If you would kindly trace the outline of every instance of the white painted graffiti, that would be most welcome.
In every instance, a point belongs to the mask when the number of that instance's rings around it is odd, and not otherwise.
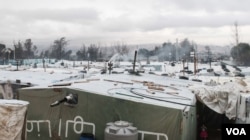
[[[73,119],[75,120],[70,120],[66,121],[66,125],[65,136],[67,139],[68,135],[68,128],[70,123],[74,124],[73,125],[73,128],[75,129],[73,129],[75,133],[80,134],[82,133],[84,129],[84,125],[92,126],[92,132],[94,136],[95,134],[95,124],[93,123],[88,122],[84,122],[83,118],[81,116],[77,116]],[[78,125],[80,125],[80,130],[77,130],[76,127]]]
[[[91,126],[92,128],[92,132],[95,136],[95,124],[93,123],[88,122],[84,122],[83,118],[81,116],[77,116],[73,119],[75,120],[66,120],[65,132],[65,136],[67,139],[68,135],[69,128],[71,123],[73,125],[73,129],[76,134],[81,134],[84,130],[84,126]],[[34,124],[38,125],[37,126],[37,130],[39,138],[40,136],[40,124],[43,123],[47,123],[48,127],[49,138],[50,137],[52,137],[51,130],[51,125],[50,120],[27,120],[27,126],[26,128],[27,132],[33,132],[34,128]],[[58,136],[61,136],[62,121],[60,118],[59,122],[58,131]],[[80,126],[79,131],[77,128],[78,124]],[[30,128],[29,126],[30,123]]]
[[[38,135],[40,138],[40,123],[47,123],[48,125],[49,136],[52,137],[51,132],[51,127],[50,120],[27,120],[27,127],[26,128],[27,132],[32,132],[34,128],[34,124],[38,125],[37,126]],[[30,129],[28,128],[28,124],[30,124]]]

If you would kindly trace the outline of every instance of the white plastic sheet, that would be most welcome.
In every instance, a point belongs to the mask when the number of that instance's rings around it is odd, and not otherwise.
[[[25,133],[25,128],[23,128],[25,120],[27,109],[29,102],[18,100],[0,100],[0,140],[21,140],[22,136],[24,130]]]
[[[223,85],[211,86],[195,86],[189,87],[198,98],[199,99],[208,107],[216,112],[220,114],[224,114],[230,119],[236,118],[237,116],[237,107],[238,95],[239,97],[240,93],[244,93],[248,94],[248,88],[236,82],[228,82]]]

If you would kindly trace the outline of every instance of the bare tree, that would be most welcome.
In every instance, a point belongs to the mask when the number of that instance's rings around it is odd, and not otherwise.
[[[51,51],[52,57],[56,57],[54,58],[61,60],[64,52],[65,52],[65,48],[68,44],[68,42],[65,37],[61,37],[60,39],[54,41],[54,43],[52,47],[52,53]]]
[[[25,52],[24,50],[25,55],[26,56],[24,57],[29,59],[30,58],[34,58],[38,51],[36,46],[34,45],[33,44],[32,40],[30,39],[26,39],[25,44],[24,42],[24,46]]]
[[[83,45],[80,50],[79,49],[76,53],[78,61],[79,60],[86,60],[87,57],[86,54],[87,56],[86,51],[86,47],[84,43]]]
[[[38,52],[37,47],[35,44],[32,48],[33,53],[33,57],[37,56]]]
[[[7,59],[9,62],[10,56],[10,55],[13,51],[13,50],[9,48],[6,48],[2,49],[1,53],[5,54],[4,55],[4,59],[6,56],[7,53]]]
[[[97,45],[91,44],[88,48],[89,59],[92,61],[99,59],[98,58],[99,47],[95,46]]]
[[[3,44],[0,44],[0,57],[2,57],[3,59],[4,55],[4,51],[3,50],[7,47]]]
[[[18,41],[18,43],[15,43],[14,41],[14,59],[23,59],[23,46],[21,42],[22,41]]]
[[[205,50],[207,51],[207,60],[208,62],[211,58],[211,48],[209,46],[205,46]]]
[[[129,49],[127,45],[126,44],[122,44],[118,43],[113,47],[115,52],[121,55],[127,55],[129,53]]]
[[[32,57],[33,57],[32,51],[32,47],[33,43],[32,43],[31,39],[26,39],[25,44],[24,42],[24,47],[26,54],[26,58],[28,58],[28,59]]]

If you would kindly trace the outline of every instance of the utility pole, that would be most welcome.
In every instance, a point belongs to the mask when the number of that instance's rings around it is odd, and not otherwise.
[[[239,47],[238,49],[239,45],[239,39],[238,28],[238,24],[236,21],[234,25],[235,27],[235,38],[237,50],[237,53],[236,62],[240,61],[239,60],[239,54],[240,56],[239,51]]]
[[[194,54],[193,58],[194,60],[193,59],[194,63],[194,75],[196,75],[196,52],[194,50]]]
[[[42,61],[43,63],[44,72],[46,72],[45,60],[44,57]]]
[[[136,60],[137,54],[137,50],[135,50],[134,58],[133,69],[133,73],[135,73]]]
[[[183,77],[185,74],[185,59],[182,59],[183,67]]]
[[[179,58],[178,49],[179,51],[178,46],[178,37],[176,40],[176,48],[175,46],[176,50],[176,60],[177,62]]]
[[[89,70],[89,64],[90,54],[89,53],[87,54],[88,60],[88,72]]]
[[[16,45],[14,41],[14,61],[16,58]]]
[[[192,52],[190,52],[190,57],[193,57],[194,69],[194,75],[196,75],[196,54],[195,50]]]
[[[17,70],[18,72],[19,60],[16,59],[16,62]]]
[[[236,46],[240,45],[239,44],[239,40],[238,29],[238,23],[236,21],[234,25],[235,25],[235,34]]]

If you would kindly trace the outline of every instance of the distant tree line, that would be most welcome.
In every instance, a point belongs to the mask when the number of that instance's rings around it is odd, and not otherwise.
[[[117,43],[110,46],[102,46],[99,44],[93,44],[87,45],[83,44],[78,50],[72,51],[69,47],[69,42],[64,36],[53,41],[52,45],[47,49],[41,50],[41,48],[39,53],[38,51],[38,47],[33,43],[31,39],[27,39],[24,41],[13,42],[13,48],[6,48],[5,45],[0,45],[0,59],[22,59],[47,58],[60,60],[62,59],[73,60],[77,60],[84,61],[82,60],[99,61],[107,61],[115,54],[120,54],[121,56],[125,56],[129,54],[129,53],[133,54],[131,48],[127,45],[123,43]],[[158,61],[169,61],[192,60],[192,56],[190,56],[190,52],[195,51],[195,44],[190,41],[186,38],[179,42],[180,43],[164,42],[163,44],[154,46],[154,47],[149,49],[144,47],[139,48],[138,52],[139,58],[145,60],[150,59],[154,59]],[[239,47],[234,48],[230,51],[234,59],[237,59],[237,61],[246,64],[250,62],[247,52],[248,52],[249,44],[239,44]],[[208,54],[212,54],[210,49],[207,45],[205,48]],[[131,60],[133,59],[133,55],[129,55]],[[236,52],[241,54],[243,55],[236,55]]]
[[[156,47],[152,50],[149,50],[145,48],[141,48],[139,51],[139,55],[141,55],[148,59],[151,57],[155,57],[160,61],[172,61],[185,59],[190,59],[190,52],[193,52],[194,50],[194,44],[192,43],[186,38],[184,40],[177,44],[178,43],[165,42],[160,46],[154,46]]]
[[[24,43],[20,42],[22,41],[14,42],[13,43],[13,47],[15,48],[6,48],[6,46],[5,45],[1,45],[0,49],[0,53],[1,59],[7,59],[5,60],[12,59],[31,59],[36,58],[36,54],[38,53],[37,46],[35,45],[33,45],[33,43],[31,39],[26,39]]]
[[[110,59],[114,54],[128,55],[131,50],[126,44],[122,43],[116,43],[109,47],[93,44],[88,45],[87,47],[84,43],[82,46],[74,55],[72,49],[67,49],[69,42],[65,37],[61,37],[61,38],[54,40],[53,44],[47,49],[40,51],[40,54],[38,54],[38,47],[33,43],[31,39],[27,39],[23,42],[21,41],[13,42],[13,49],[4,47],[4,45],[0,46],[0,54],[2,59],[23,59],[46,58],[51,58],[59,60],[63,59],[74,60],[81,60],[102,61],[106,61]],[[155,46],[153,50],[149,50],[145,48],[139,49],[139,55],[145,58],[156,57],[160,61],[173,60],[188,59],[190,56],[190,52],[194,50],[194,45],[187,39],[185,39],[178,44],[169,42],[168,43],[164,43],[160,46]]]
[[[90,44],[89,46],[82,45],[82,46],[74,55],[72,49],[67,49],[69,42],[65,37],[61,37],[61,38],[54,40],[53,44],[47,49],[43,50],[38,54],[38,47],[33,43],[31,39],[26,39],[24,42],[20,41],[17,42],[13,42],[13,47],[9,48],[5,48],[7,47],[3,44],[0,44],[0,59],[6,59],[4,60],[15,59],[23,59],[48,58],[60,60],[62,59],[73,60],[81,60],[102,61],[107,61],[116,53],[120,54],[121,55],[127,55],[129,52],[129,47],[125,44],[117,43],[109,47],[94,44]]]
[[[65,37],[61,37],[61,38],[55,40],[48,50],[41,51],[39,58],[53,58],[59,60],[63,59],[67,59],[70,60],[71,58],[72,50],[66,50],[67,44],[68,46],[68,41]]]

